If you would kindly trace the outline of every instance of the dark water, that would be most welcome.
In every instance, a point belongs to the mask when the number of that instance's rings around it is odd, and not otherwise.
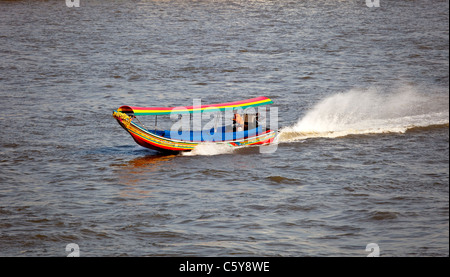
[[[380,7],[369,8],[364,1],[211,1],[98,1],[80,0],[80,8],[68,8],[63,0],[53,1],[0,1],[0,129],[0,256],[66,256],[66,244],[77,243],[83,256],[367,256],[366,244],[378,243],[381,256],[449,256],[449,1],[380,1]],[[195,97],[206,103],[227,102],[261,95],[270,97],[278,108],[280,133],[276,152],[262,155],[257,147],[235,150],[201,147],[189,155],[165,156],[137,146],[111,116],[112,110],[122,105],[149,106],[189,105]]]

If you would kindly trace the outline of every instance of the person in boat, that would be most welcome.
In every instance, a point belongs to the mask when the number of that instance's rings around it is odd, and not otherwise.
[[[237,110],[234,110],[234,116],[232,120],[233,120],[233,132],[239,131],[243,131],[244,121],[242,117],[238,112]]]

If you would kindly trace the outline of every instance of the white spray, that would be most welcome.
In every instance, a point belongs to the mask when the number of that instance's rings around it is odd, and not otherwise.
[[[393,92],[383,92],[376,89],[363,90],[359,89],[354,89],[344,93],[340,93],[329,96],[316,105],[302,118],[292,126],[283,128],[280,132],[278,142],[295,141],[315,137],[327,137],[331,138],[357,134],[404,132],[411,128],[418,127],[426,127],[432,125],[444,125],[449,123],[449,98],[448,93],[420,93],[411,87],[403,87]]]

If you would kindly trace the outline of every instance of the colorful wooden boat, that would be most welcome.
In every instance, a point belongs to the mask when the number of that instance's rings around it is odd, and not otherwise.
[[[259,97],[251,99],[218,104],[204,105],[198,105],[186,107],[144,107],[122,106],[113,112],[113,116],[124,129],[130,134],[137,144],[147,148],[164,152],[169,152],[192,151],[199,143],[206,143],[225,144],[234,147],[267,144],[273,142],[277,132],[269,129],[259,122],[258,113],[256,113],[254,108],[274,103],[268,97]],[[192,123],[192,118],[206,112],[213,113],[221,113],[226,115],[243,113],[244,122],[243,126],[236,126],[240,124],[224,124],[213,126],[205,127],[201,130],[181,130],[175,128],[167,129],[159,129],[156,122],[154,128],[146,128],[136,116],[142,116],[153,115],[157,121],[157,115],[169,115],[175,119],[174,115],[179,117],[188,116]]]

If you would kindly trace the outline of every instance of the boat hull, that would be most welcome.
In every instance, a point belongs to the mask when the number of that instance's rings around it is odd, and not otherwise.
[[[178,140],[164,137],[153,133],[137,124],[133,122],[131,118],[125,114],[120,112],[114,112],[113,117],[117,119],[118,123],[130,134],[137,144],[150,149],[165,152],[180,152],[193,150],[198,144],[205,143],[211,143],[223,145],[228,145],[231,147],[237,147],[267,144],[273,142],[277,133],[271,130],[267,130],[259,134],[241,139],[207,142]]]

